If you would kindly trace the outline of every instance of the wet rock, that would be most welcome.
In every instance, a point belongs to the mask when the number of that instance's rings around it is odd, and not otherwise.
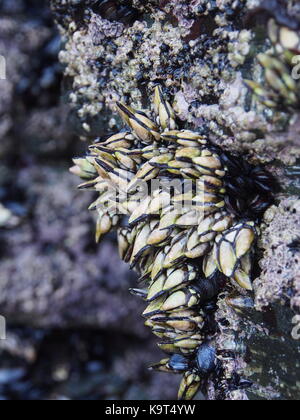
[[[9,321],[9,339],[0,343],[1,365],[5,380],[0,392],[2,399],[51,399],[174,398],[178,379],[169,375],[145,373],[145,367],[159,355],[139,316],[141,306],[126,290],[136,281],[120,263],[115,248],[114,238],[109,238],[97,248],[93,240],[93,216],[86,211],[90,198],[76,191],[76,179],[67,173],[71,157],[84,148],[77,140],[78,134],[85,140],[120,129],[121,123],[112,113],[116,100],[130,102],[139,109],[147,109],[154,85],[159,83],[179,114],[182,127],[197,129],[208,135],[214,142],[231,151],[245,154],[253,163],[269,163],[273,173],[280,177],[284,194],[266,214],[258,250],[255,294],[249,301],[248,296],[232,296],[230,285],[219,298],[216,318],[218,333],[213,339],[220,365],[215,377],[211,378],[206,390],[207,398],[231,400],[262,399],[299,399],[299,366],[294,361],[299,359],[299,233],[298,199],[289,195],[299,194],[299,116],[297,112],[273,112],[254,101],[242,81],[246,77],[262,81],[262,71],[256,60],[257,53],[269,48],[264,14],[247,26],[247,14],[260,5],[259,0],[177,1],[111,1],[110,9],[92,0],[52,0],[52,8],[63,40],[61,44],[47,8],[38,0],[1,1],[0,49],[7,59],[9,78],[1,82],[0,115],[0,195],[6,227],[0,229],[0,311]],[[287,1],[288,11],[299,18],[299,2]],[[7,230],[7,216],[17,217],[19,225]],[[92,328],[87,333],[69,328]],[[62,68],[56,59],[58,50]],[[61,89],[62,69],[65,76]],[[23,327],[15,330],[16,323]]]
[[[19,400],[52,400],[147,399],[174,399],[175,378],[164,375],[158,379],[156,375],[150,372],[145,374],[141,366],[146,364],[151,351],[151,343],[143,341],[143,346],[132,336],[128,336],[121,333],[119,335],[87,329],[83,330],[36,330],[10,327],[8,335],[9,347],[5,341],[0,341],[0,351],[2,368],[0,370],[0,393],[1,399]],[[136,359],[137,373],[132,364],[122,363],[122,357],[126,356],[126,349],[129,343],[134,348],[135,354],[131,351],[132,362]],[[107,343],[110,343],[109,351],[105,350]],[[28,357],[29,347],[32,356]],[[118,358],[119,363],[113,363]]]
[[[267,212],[262,228],[262,234],[257,253],[257,265],[254,275],[255,292],[253,296],[233,296],[230,284],[219,297],[215,316],[218,332],[211,342],[215,345],[220,366],[207,387],[207,398],[212,399],[239,400],[256,399],[292,399],[299,396],[298,367],[291,367],[290,360],[299,359],[299,339],[295,339],[299,324],[298,209],[297,199],[288,197],[299,192],[298,167],[300,153],[299,140],[299,112],[286,110],[279,112],[271,110],[255,101],[243,82],[245,78],[263,82],[263,72],[257,61],[257,54],[270,48],[266,27],[270,14],[284,19],[279,1],[272,2],[224,0],[215,1],[197,0],[193,1],[153,0],[146,2],[135,0],[130,5],[137,10],[136,18],[126,23],[116,18],[111,20],[100,10],[95,10],[89,2],[80,5],[80,13],[75,13],[75,2],[63,8],[61,0],[53,0],[52,5],[62,35],[66,41],[58,57],[65,66],[65,76],[70,83],[66,95],[75,115],[74,121],[78,132],[84,138],[92,138],[121,128],[120,121],[114,117],[115,102],[119,100],[131,104],[138,109],[146,109],[155,84],[159,83],[180,117],[182,128],[191,128],[207,135],[213,142],[233,152],[245,155],[251,162],[268,164],[270,169],[280,180],[283,195],[277,197],[277,204]],[[299,15],[297,2],[287,1],[287,10],[296,20]],[[275,4],[273,11],[269,4]]]

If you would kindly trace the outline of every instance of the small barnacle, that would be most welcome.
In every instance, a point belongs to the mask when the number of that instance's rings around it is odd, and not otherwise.
[[[184,375],[179,389],[178,398],[180,400],[192,400],[198,391],[200,387],[201,383],[201,377],[198,375],[196,370],[192,370],[194,371],[187,371]]]
[[[116,107],[128,129],[90,146],[86,157],[73,160],[75,165],[71,170],[85,180],[81,188],[92,188],[98,192],[97,200],[89,207],[98,211],[97,239],[112,228],[118,227],[118,236],[120,257],[139,273],[141,288],[131,290],[132,294],[143,299],[147,305],[143,313],[145,323],[160,340],[158,347],[169,356],[150,367],[162,372],[182,373],[183,377],[179,391],[179,399],[192,399],[201,387],[218,366],[216,352],[210,341],[212,330],[211,320],[216,309],[214,300],[230,280],[234,286],[247,290],[252,290],[252,257],[254,245],[258,234],[258,221],[272,201],[274,180],[263,168],[250,165],[241,158],[230,155],[211,143],[207,137],[197,132],[178,129],[174,110],[169,102],[164,98],[160,87],[156,85],[154,97],[154,118],[119,102]],[[123,215],[128,219],[125,225]]]

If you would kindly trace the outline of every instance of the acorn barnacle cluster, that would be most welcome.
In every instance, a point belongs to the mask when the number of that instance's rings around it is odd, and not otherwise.
[[[196,132],[178,129],[175,114],[169,102],[164,98],[161,88],[156,86],[154,101],[154,118],[121,103],[116,104],[118,111],[128,129],[91,145],[86,156],[74,160],[75,166],[70,170],[85,180],[80,189],[93,188],[97,193],[97,198],[90,208],[98,211],[97,239],[112,229],[117,227],[120,256],[140,274],[140,288],[131,290],[133,294],[141,297],[147,304],[143,314],[147,325],[160,340],[159,346],[168,356],[151,367],[164,372],[182,373],[183,377],[179,392],[179,399],[192,399],[218,365],[216,352],[210,340],[215,332],[211,325],[211,315],[214,310],[214,301],[221,290],[231,283],[240,290],[252,291],[252,256],[255,242],[259,231],[257,222],[272,200],[272,177],[261,168],[252,166],[239,157],[232,156],[211,143],[208,138]]]
[[[245,81],[259,101],[268,107],[284,110],[299,108],[300,104],[300,58],[300,25],[295,25],[287,26],[278,23],[273,18],[268,21],[268,33],[272,46],[271,50],[257,55],[258,61],[264,70],[265,85],[249,80]]]

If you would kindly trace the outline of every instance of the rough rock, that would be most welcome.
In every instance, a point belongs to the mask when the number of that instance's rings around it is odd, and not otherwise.
[[[267,0],[265,11],[254,13],[263,4],[258,0],[238,1],[234,0],[194,1],[152,0],[146,3],[139,0],[114,2],[111,9],[86,1],[62,6],[61,0],[52,0],[52,8],[65,43],[60,53],[60,60],[65,66],[65,74],[71,83],[66,95],[77,116],[77,125],[83,138],[93,138],[121,128],[119,119],[115,117],[115,101],[120,100],[140,109],[148,108],[154,85],[159,83],[179,115],[183,127],[197,129],[209,136],[211,140],[232,152],[241,153],[254,163],[267,163],[269,168],[280,181],[282,192],[275,205],[266,213],[258,248],[254,296],[233,296],[230,286],[218,297],[218,309],[215,315],[219,331],[214,340],[222,367],[208,385],[207,395],[209,399],[292,399],[299,396],[299,366],[293,367],[291,361],[299,357],[299,340],[296,336],[299,324],[299,213],[297,200],[288,196],[299,193],[299,112],[275,112],[259,104],[251,95],[243,82],[245,78],[263,82],[263,72],[257,61],[257,54],[271,47],[266,32],[266,23],[272,12],[280,17],[280,1],[271,9]],[[299,14],[297,2],[289,1],[286,8],[296,19]],[[120,11],[126,2],[131,20],[125,22]]]
[[[1,343],[3,398],[38,397],[52,399],[109,398],[174,398],[176,377],[144,373],[146,364],[158,358],[154,343],[142,325],[140,305],[126,291],[133,280],[117,257],[113,238],[109,238],[98,248],[93,243],[93,218],[86,210],[88,197],[75,191],[76,180],[66,173],[70,158],[85,148],[74,136],[87,140],[121,129],[121,123],[114,113],[116,100],[121,100],[140,109],[148,108],[154,85],[159,83],[179,114],[182,127],[202,130],[215,142],[230,151],[245,154],[253,163],[268,163],[271,171],[281,179],[282,191],[275,205],[266,213],[258,249],[254,296],[233,296],[229,287],[219,298],[216,319],[220,331],[214,339],[222,369],[211,379],[206,391],[209,399],[245,400],[250,399],[299,399],[299,337],[299,203],[295,195],[299,195],[299,112],[274,112],[257,103],[243,84],[244,77],[262,81],[262,70],[256,61],[257,53],[270,47],[266,34],[266,18],[264,12],[247,24],[247,15],[262,3],[258,0],[191,0],[110,1],[110,8],[95,0],[51,0],[51,5],[62,39],[61,47],[48,11],[36,0],[11,0],[1,2],[1,50],[8,59],[8,78],[3,87],[0,103],[0,173],[1,177],[0,198],[7,221],[8,211],[19,224],[0,228],[1,241],[0,310],[11,322],[46,330],[12,330],[9,341]],[[291,0],[286,3],[294,17],[300,19],[298,2]],[[55,58],[60,48],[59,56],[65,75],[61,92],[61,70]],[[102,331],[70,331],[71,327],[98,328]],[[109,356],[105,346],[114,340],[116,350]],[[104,363],[101,367],[89,363],[95,359]],[[45,385],[45,375],[53,379]],[[48,369],[44,366],[52,354]],[[81,374],[78,381],[72,373]],[[65,328],[57,332],[48,329]],[[100,351],[94,347],[101,342]]]

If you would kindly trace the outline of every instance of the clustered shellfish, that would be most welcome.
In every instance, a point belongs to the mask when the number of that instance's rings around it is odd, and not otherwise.
[[[155,121],[150,120],[147,115],[121,103],[116,104],[120,115],[129,129],[112,136],[105,141],[93,143],[85,157],[74,160],[75,166],[70,170],[85,180],[80,188],[91,188],[97,191],[99,197],[89,208],[98,210],[97,239],[114,228],[118,228],[119,251],[122,259],[140,274],[141,289],[133,289],[132,293],[143,298],[147,305],[143,315],[146,319],[146,324],[160,340],[159,347],[169,356],[151,367],[162,372],[184,373],[179,392],[179,398],[189,400],[195,396],[199,388],[218,365],[216,352],[210,341],[211,335],[210,320],[214,305],[213,301],[229,280],[238,288],[252,291],[252,253],[259,230],[257,222],[272,201],[273,177],[260,167],[254,167],[243,160],[226,153],[211,143],[207,137],[196,132],[177,129],[176,116],[169,102],[165,100],[161,89],[158,85],[155,89],[154,107]],[[163,181],[140,200],[140,186],[153,184],[154,180]],[[173,187],[173,180],[179,182],[179,188]]]
[[[260,53],[257,57],[258,61],[263,68],[266,85],[264,86],[256,82],[249,80],[244,81],[252,91],[259,101],[268,107],[282,110],[286,110],[300,107],[300,87],[299,83],[300,75],[299,61],[300,51],[300,41],[299,30],[278,24],[275,19],[271,18],[268,23],[268,32],[272,45],[272,49],[265,53]]]

